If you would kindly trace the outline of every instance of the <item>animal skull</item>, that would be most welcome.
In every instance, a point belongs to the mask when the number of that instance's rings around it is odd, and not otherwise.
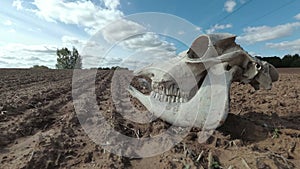
[[[137,98],[148,110],[158,117],[172,124],[180,126],[188,126],[205,127],[206,129],[215,128],[223,124],[227,116],[229,109],[229,91],[232,82],[250,83],[257,91],[260,88],[270,89],[273,82],[278,80],[278,73],[274,67],[268,63],[257,59],[251,56],[238,45],[235,42],[236,35],[221,33],[223,34],[216,34],[202,35],[195,40],[188,51],[184,53],[180,57],[172,59],[163,63],[155,64],[150,65],[140,70],[134,72],[136,76],[147,76],[152,79],[151,86],[152,91],[150,95],[145,95],[131,86],[128,90],[132,96]]]

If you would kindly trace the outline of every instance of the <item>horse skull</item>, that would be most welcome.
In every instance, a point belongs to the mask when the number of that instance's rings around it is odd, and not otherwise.
[[[238,45],[235,42],[235,36],[230,34],[212,34],[200,36],[196,39],[189,50],[181,56],[162,63],[150,65],[140,70],[135,71],[135,75],[139,76],[141,75],[151,77],[151,87],[152,91],[150,95],[145,95],[134,88],[131,85],[128,90],[132,96],[137,98],[148,110],[158,117],[172,124],[179,126],[192,126],[210,128],[215,128],[223,124],[227,116],[229,109],[229,92],[231,84],[234,81],[246,83],[250,83],[256,90],[262,87],[270,89],[272,82],[278,80],[278,73],[274,67],[266,62],[261,61],[251,56]]]

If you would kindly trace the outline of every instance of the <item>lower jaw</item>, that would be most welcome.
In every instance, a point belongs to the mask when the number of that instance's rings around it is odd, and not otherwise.
[[[187,101],[187,100],[180,102],[180,98],[169,97],[169,100],[163,96],[155,97],[153,93],[149,95],[145,95],[134,88],[130,86],[129,91],[132,96],[136,97],[148,110],[156,116],[172,124],[177,126],[188,127],[198,127],[208,129],[214,129],[219,126],[222,125],[226,118],[229,110],[229,96],[228,96],[230,84],[226,86],[215,86],[218,90],[214,90],[214,89],[214,85],[211,85],[208,76],[206,76],[200,88],[197,92],[194,97]],[[213,105],[218,105],[216,107]]]

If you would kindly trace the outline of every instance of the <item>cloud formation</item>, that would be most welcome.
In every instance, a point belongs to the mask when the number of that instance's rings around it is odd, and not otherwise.
[[[280,50],[284,50],[291,51],[295,53],[300,53],[300,47],[299,49],[300,43],[300,39],[296,39],[298,40],[290,41],[285,41],[278,43],[267,43],[266,46],[273,49]]]
[[[3,62],[2,63],[1,67],[10,68],[18,68],[31,67],[34,65],[43,65],[54,68],[55,63],[56,59],[56,51],[57,47],[53,45],[33,45],[13,44],[6,44],[8,45],[1,46],[0,49],[0,62]]]
[[[275,27],[266,26],[252,27],[248,27],[243,30],[244,32],[241,36],[237,37],[237,39],[238,41],[243,43],[252,44],[258,42],[266,41],[276,39],[285,37],[291,35],[295,29],[300,27],[300,22],[292,22],[294,23],[289,23],[281,25],[273,26]]]
[[[23,5],[23,1],[21,0],[14,0],[12,4],[13,7],[16,7],[17,10],[22,10],[23,8],[22,3]]]
[[[164,40],[159,36],[152,32],[147,32],[147,30],[144,26],[132,21],[123,18],[124,14],[120,9],[120,0],[100,0],[100,4],[97,5],[90,0],[84,1],[69,1],[53,0],[49,1],[41,0],[33,0],[32,5],[22,5],[22,0],[15,0],[13,6],[20,10],[33,13],[44,21],[74,26],[75,25],[80,29],[82,29],[93,38],[94,36],[98,36],[100,33],[106,42],[94,41],[88,41],[77,37],[65,35],[61,37],[62,46],[65,47],[72,48],[73,46],[77,48],[82,56],[89,58],[90,59],[83,60],[83,67],[87,68],[92,66],[96,66],[95,60],[105,61],[106,65],[112,65],[127,59],[122,56],[121,49],[122,47],[125,52],[124,56],[128,56],[132,51],[131,56],[139,52],[139,57],[131,57],[131,60],[135,59],[139,61],[147,56],[149,58],[144,60],[145,63],[150,63],[153,61],[153,57],[162,58],[163,61],[168,57],[172,57],[176,56],[176,49],[175,45]],[[32,66],[33,61],[38,61],[42,64],[49,66],[51,63],[45,64],[43,57],[50,57],[50,53],[40,45],[36,46],[17,45],[16,51],[23,56],[22,60],[28,61],[28,65]],[[106,46],[118,44],[120,48],[116,49],[116,52],[106,58],[104,58]],[[56,56],[55,53],[56,49],[61,47],[57,45],[51,53],[52,61],[51,65],[55,65]],[[8,49],[4,56],[15,56],[16,52]],[[13,60],[6,60],[11,64]],[[201,30],[200,26],[197,30]],[[31,55],[35,59],[30,58]],[[84,52],[89,51],[88,54]],[[8,46],[3,47],[7,48]]]
[[[300,13],[296,15],[293,17],[298,20],[300,20]]]
[[[229,13],[233,12],[234,9],[237,4],[234,0],[227,0],[224,5],[225,12],[226,11]]]
[[[104,3],[107,8],[111,10],[117,10],[117,9],[120,5],[120,4],[119,0],[103,0]]]
[[[222,25],[216,24],[215,25],[210,28],[211,29],[206,30],[206,33],[210,34],[211,33],[217,32],[218,30],[222,30],[230,28],[232,28],[232,24],[226,24]]]
[[[145,28],[141,25],[132,21],[122,19],[115,22],[114,22],[107,26],[102,29],[102,34],[104,38],[107,42],[112,43],[112,44],[117,42],[140,34],[145,32],[146,30],[146,28]]]
[[[91,35],[95,33],[104,26],[110,22],[119,19],[123,16],[123,13],[116,8],[120,5],[119,0],[103,0],[105,7],[96,6],[95,4],[90,1],[69,1],[53,0],[49,1],[41,0],[34,0],[33,4],[35,5],[36,9],[31,9],[36,15],[45,20],[51,22],[61,22],[67,24],[73,24],[84,28],[85,31]]]

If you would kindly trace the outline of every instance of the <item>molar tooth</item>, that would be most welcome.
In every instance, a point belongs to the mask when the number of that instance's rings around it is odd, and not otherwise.
[[[186,99],[185,97],[183,100],[184,103],[188,101],[187,97]]]
[[[173,87],[173,96],[176,96],[177,92],[175,87]]]
[[[167,102],[170,102],[171,100],[171,96],[167,96]]]
[[[180,96],[180,92],[179,88],[176,89],[177,93],[176,91],[176,96],[179,97]]]
[[[162,94],[162,90],[159,89],[158,92],[160,94]]]
[[[158,88],[159,92],[162,92],[163,87],[160,85]]]
[[[174,86],[175,85],[171,85],[169,89],[169,94],[172,95],[173,94]]]
[[[178,103],[179,103],[179,97],[175,97],[175,102]]]
[[[164,100],[163,96],[164,97],[163,93],[162,95],[161,93],[160,98],[159,100],[162,101]]]
[[[164,100],[164,95],[162,93],[160,96],[160,101],[163,102]]]
[[[155,98],[156,98],[156,92],[153,92],[152,97]]]
[[[183,103],[183,98],[180,97],[179,100],[180,103]]]
[[[168,102],[168,98],[167,100],[168,96],[165,95],[164,98],[164,102]]]
[[[171,96],[170,102],[174,102],[174,96]]]
[[[156,99],[159,99],[160,97],[159,93],[156,93]]]

